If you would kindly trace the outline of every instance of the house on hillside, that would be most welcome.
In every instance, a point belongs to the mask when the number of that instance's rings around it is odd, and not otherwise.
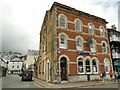
[[[18,58],[19,57],[15,57],[9,62],[8,67],[8,73],[11,74],[21,74],[23,65],[23,63],[22,59]]]

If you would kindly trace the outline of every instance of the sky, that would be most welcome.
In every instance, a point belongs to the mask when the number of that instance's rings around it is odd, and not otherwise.
[[[46,10],[49,10],[54,2],[58,2],[74,8],[81,11],[97,16],[103,18],[107,20],[105,21],[110,22],[107,24],[107,28],[111,28],[111,25],[115,24],[118,29],[118,1],[120,0],[0,0],[0,51],[7,51],[5,52],[13,51],[20,52],[24,54],[26,54],[28,50],[28,49],[35,50],[39,50],[39,46],[40,34],[41,27],[45,14]]]

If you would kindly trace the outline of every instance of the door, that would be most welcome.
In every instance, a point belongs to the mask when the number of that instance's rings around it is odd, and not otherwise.
[[[60,61],[61,74],[61,79],[63,80],[67,80],[67,61],[65,57],[62,57]]]
[[[50,66],[48,62],[47,64],[47,80],[51,79],[50,78]]]

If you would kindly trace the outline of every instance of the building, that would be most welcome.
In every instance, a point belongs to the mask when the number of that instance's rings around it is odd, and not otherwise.
[[[68,6],[56,2],[55,1],[50,10],[46,11],[46,12],[40,33],[40,45],[39,49],[38,68],[38,78],[47,82],[56,83],[60,83],[63,81],[73,82],[80,81],[94,80],[99,78],[99,72],[101,71],[105,71],[106,73],[106,77],[109,78],[108,74],[111,69],[112,71],[112,63],[109,44],[107,28],[106,30],[106,24],[107,24],[106,20],[96,16],[80,11]]]
[[[8,67],[8,73],[11,74],[20,74],[22,72],[23,62],[21,59],[16,56],[17,57],[15,57],[9,62]]]
[[[0,58],[2,58],[2,52],[0,52]]]
[[[24,61],[25,67],[25,69],[29,69],[28,68],[33,70],[34,72],[34,64],[38,57],[38,50],[28,50],[27,56],[25,62]]]
[[[7,62],[5,62],[1,57],[0,60],[0,78],[2,76],[6,76],[7,71],[8,67]]]
[[[9,52],[1,52],[1,58],[5,60],[4,61],[8,62],[7,61],[9,62],[12,58],[12,52],[11,51]]]
[[[116,28],[114,24],[111,29],[108,29],[108,34],[110,45],[111,54],[112,58],[113,69],[114,71],[119,73],[120,76],[120,32],[116,30]]]

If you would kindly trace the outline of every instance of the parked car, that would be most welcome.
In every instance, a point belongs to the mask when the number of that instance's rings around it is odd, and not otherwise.
[[[32,81],[33,71],[31,70],[23,70],[22,74],[21,75],[21,81]]]

